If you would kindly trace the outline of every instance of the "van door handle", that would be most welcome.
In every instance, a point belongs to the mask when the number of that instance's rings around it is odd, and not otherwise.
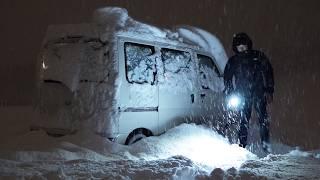
[[[200,94],[201,102],[204,103],[204,101],[206,94]]]
[[[189,95],[191,96],[191,103],[194,103],[194,94]]]

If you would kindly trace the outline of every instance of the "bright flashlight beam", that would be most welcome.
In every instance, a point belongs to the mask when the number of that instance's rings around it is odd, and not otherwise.
[[[240,102],[240,99],[237,97],[232,97],[229,102],[230,102],[230,106],[235,107],[239,106]]]
[[[232,96],[228,98],[228,102],[227,104],[228,108],[230,108],[239,109],[242,102],[242,100],[239,96],[235,95]]]

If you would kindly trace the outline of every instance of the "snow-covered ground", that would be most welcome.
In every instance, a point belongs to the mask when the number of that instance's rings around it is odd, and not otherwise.
[[[19,113],[14,118],[1,114],[1,116],[9,119],[1,119],[2,129],[13,133],[6,135],[1,133],[0,154],[0,178],[27,179],[125,179],[250,179],[320,179],[320,151],[306,152],[274,142],[272,154],[260,158],[248,150],[263,156],[258,145],[252,145],[244,150],[236,145],[229,144],[227,139],[206,127],[192,124],[182,124],[160,136],[146,138],[131,146],[125,146],[113,143],[106,139],[86,131],[79,132],[74,135],[56,138],[52,137],[41,131],[28,132],[26,127],[28,123],[27,119],[23,122],[23,116],[17,117]],[[253,124],[251,136],[256,129]]]
[[[75,134],[62,137],[52,137],[41,131],[28,131],[32,120],[38,120],[39,117],[32,113],[31,107],[0,108],[0,179],[320,179],[320,151],[304,152],[277,142],[272,142],[272,153],[267,156],[262,150],[257,140],[258,128],[253,123],[250,128],[250,139],[251,145],[244,149],[235,144],[230,144],[227,138],[223,137],[210,128],[193,124],[182,124],[168,131],[160,136],[146,138],[130,146],[125,146],[111,142],[107,139],[92,133],[90,129],[82,129]],[[203,30],[193,27],[177,27],[179,40],[196,43],[215,57],[220,68],[224,68],[226,61],[225,52],[218,39]],[[104,29],[104,32],[114,31],[119,25],[129,33],[133,28],[139,32],[145,32],[164,35],[159,29],[139,23],[128,17],[127,11],[119,8],[107,8],[99,10],[95,18],[100,23],[114,24],[113,29]],[[47,69],[46,65],[43,61],[43,68]],[[61,71],[54,71],[56,75]],[[110,86],[115,85],[108,82]],[[108,91],[110,95],[109,89],[103,89]],[[50,89],[49,94],[53,94]],[[173,32],[172,36],[177,34]],[[48,120],[44,118],[40,120]]]

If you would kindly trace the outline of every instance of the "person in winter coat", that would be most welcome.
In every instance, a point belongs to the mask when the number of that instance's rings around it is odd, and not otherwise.
[[[248,35],[243,33],[234,34],[232,47],[235,54],[228,61],[224,71],[225,94],[229,95],[236,93],[240,94],[244,100],[242,109],[240,114],[240,128],[238,132],[238,137],[240,142],[239,146],[246,148],[247,142],[248,128],[250,117],[251,119],[252,105],[257,112],[260,128],[260,135],[263,149],[270,152],[269,137],[269,130],[270,122],[267,110],[267,105],[273,101],[274,85],[273,69],[268,59],[264,53],[252,49],[252,42]]]

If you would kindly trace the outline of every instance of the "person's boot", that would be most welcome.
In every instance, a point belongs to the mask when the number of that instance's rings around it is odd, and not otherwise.
[[[239,135],[239,146],[245,148],[247,144],[247,136],[245,135]]]
[[[246,146],[246,144],[241,144],[240,142],[239,147],[245,148]]]

